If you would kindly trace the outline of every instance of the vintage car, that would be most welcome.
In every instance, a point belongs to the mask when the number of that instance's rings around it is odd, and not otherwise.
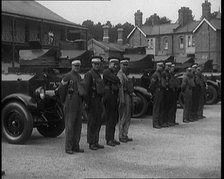
[[[210,78],[211,77],[206,77],[206,82],[207,86],[206,93],[206,99],[205,104],[209,105],[213,104],[217,104],[220,101],[221,97],[221,81],[219,77],[218,75],[218,77],[214,79]],[[179,93],[179,96],[178,101],[181,107],[183,107],[184,103],[184,101],[182,93]],[[185,72],[182,72],[177,74],[176,73],[176,77],[180,80],[180,84],[183,77],[184,73]],[[207,76],[206,73],[202,73],[205,75],[203,76]]]
[[[1,92],[2,115],[1,113],[2,125],[2,131],[3,135],[9,143],[16,144],[23,144],[28,140],[32,133],[33,128],[36,128],[39,132],[41,134],[46,137],[57,137],[63,132],[64,128],[64,120],[63,115],[62,106],[55,94],[56,83],[59,82],[60,78],[53,77],[49,74],[45,73],[39,74],[2,74],[1,88],[2,94]]]

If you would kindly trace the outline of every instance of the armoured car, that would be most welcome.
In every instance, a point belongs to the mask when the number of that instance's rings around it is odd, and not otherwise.
[[[1,113],[2,123],[2,132],[8,142],[14,144],[23,144],[28,140],[32,133],[33,128],[36,128],[39,132],[39,133],[45,137],[57,137],[63,132],[64,128],[64,120],[63,115],[62,106],[58,98],[55,94],[55,89],[60,79],[60,77],[46,73],[41,73],[39,74],[2,74],[1,88],[2,94],[1,92],[2,115]]]

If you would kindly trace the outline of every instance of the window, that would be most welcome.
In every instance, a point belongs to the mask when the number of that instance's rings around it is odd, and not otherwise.
[[[166,36],[164,39],[164,49],[167,50],[168,48],[168,38]]]
[[[179,36],[179,41],[180,47],[179,45],[180,49],[182,49],[184,48],[184,39],[182,35],[180,38]]]
[[[25,42],[28,42],[29,40],[29,24],[27,22],[25,25]]]
[[[191,47],[192,45],[192,40],[191,36],[188,36],[188,47]]]
[[[148,47],[149,49],[153,49],[153,39],[149,39],[148,42]]]
[[[195,36],[192,36],[192,47],[196,46],[195,45]]]

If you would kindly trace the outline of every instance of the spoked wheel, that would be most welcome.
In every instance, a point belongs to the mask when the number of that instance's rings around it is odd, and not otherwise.
[[[31,135],[33,128],[33,121],[32,116],[25,106],[21,103],[17,102],[10,102],[3,108],[2,113],[2,131],[4,136],[9,143],[16,144],[22,144],[27,141],[27,140]]]

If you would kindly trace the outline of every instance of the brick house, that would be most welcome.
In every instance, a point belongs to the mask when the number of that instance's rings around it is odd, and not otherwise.
[[[93,51],[94,55],[100,56],[104,58],[106,61],[108,58],[109,57],[115,57],[122,58],[125,51],[125,47],[123,44],[123,29],[121,28],[118,29],[118,36],[117,43],[110,43],[109,40],[109,27],[106,25],[104,26],[103,27],[104,32],[103,37],[103,41],[98,41],[94,39],[90,39],[88,42],[88,50],[89,50]]]
[[[194,32],[195,40],[195,48],[196,46],[195,53],[195,62],[204,64],[207,60],[212,60],[213,66],[213,70],[221,71],[221,19],[212,19],[209,21],[205,18],[204,18],[193,31]]]
[[[63,18],[35,1],[2,1],[2,46],[1,50],[2,54],[2,70],[7,72],[9,67],[19,67],[19,49],[25,49],[30,48],[29,43],[31,41],[39,41],[42,47],[42,48],[57,47],[61,49],[82,50],[86,50],[87,48],[86,42],[88,29],[80,25],[71,22]]]
[[[155,13],[152,17],[152,26],[142,25],[142,13],[139,9],[135,14],[135,26],[134,28],[127,37],[129,41],[129,45],[132,47],[146,47],[146,53],[154,55],[155,60],[164,60],[168,58],[168,56],[174,56],[177,63],[182,63],[196,56],[198,57],[200,47],[205,43],[203,40],[207,40],[207,44],[216,43],[216,51],[220,51],[218,50],[221,49],[221,42],[215,41],[208,41],[208,36],[204,37],[205,39],[197,41],[200,37],[199,36],[200,30],[196,33],[194,33],[196,28],[201,26],[201,21],[193,21],[192,11],[187,7],[182,7],[178,11],[178,19],[177,23],[159,25],[158,20],[159,18]],[[202,5],[202,18],[204,17],[208,20],[211,16],[211,4],[206,0]],[[218,20],[212,20],[211,18],[210,23],[215,29],[219,29],[216,33],[218,37],[219,35],[221,40],[221,21],[219,27]],[[219,59],[221,55],[221,52],[217,52],[220,53],[212,57]],[[209,54],[212,55],[211,51]],[[205,60],[202,62],[205,63]],[[206,22],[205,20],[202,22]]]

